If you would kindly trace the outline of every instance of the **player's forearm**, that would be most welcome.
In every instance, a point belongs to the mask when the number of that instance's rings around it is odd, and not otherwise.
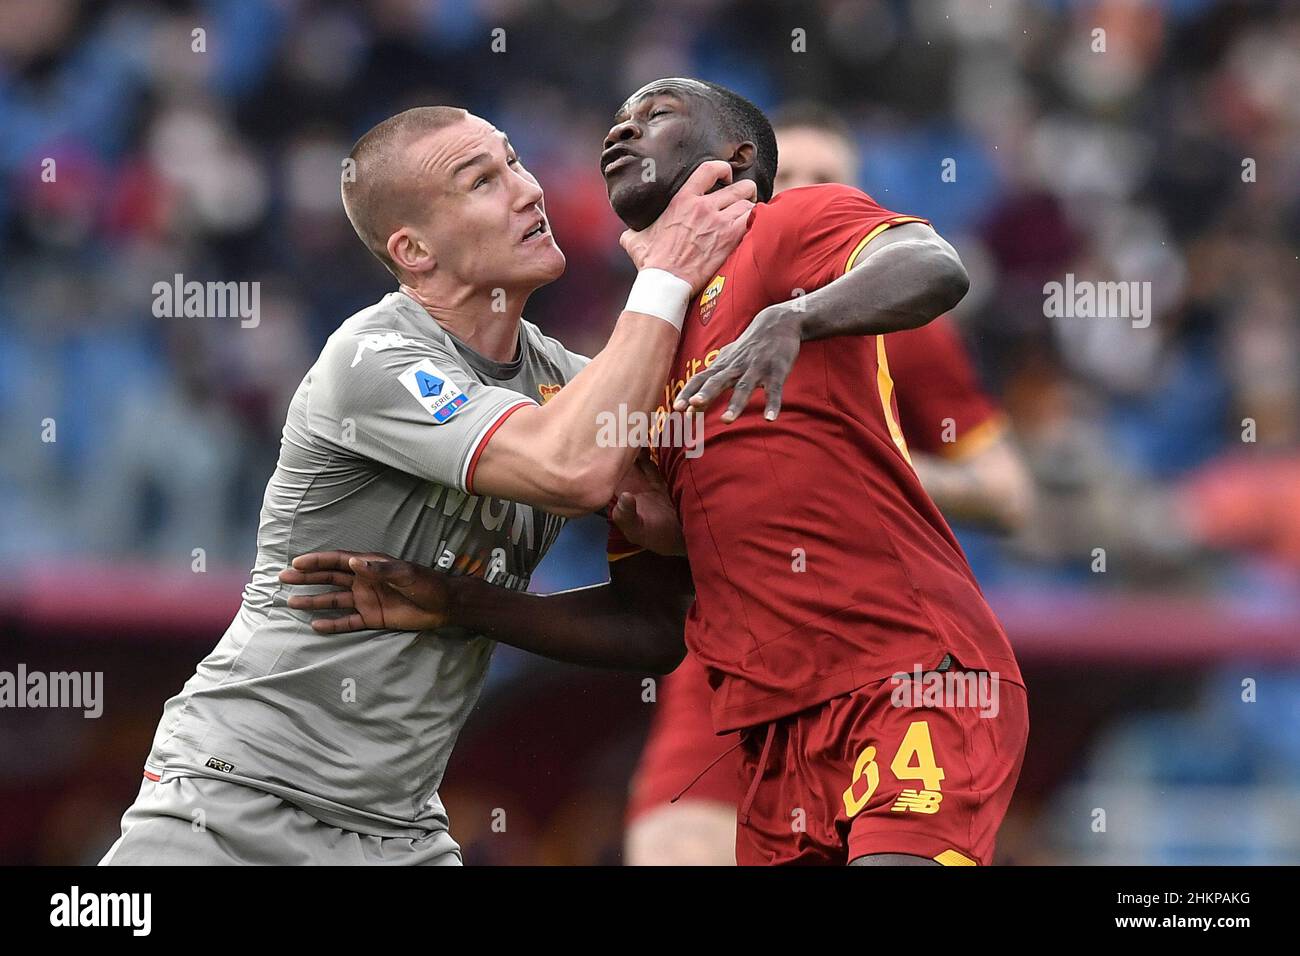
[[[998,503],[989,498],[982,483],[969,467],[962,463],[945,461],[941,458],[913,451],[911,455],[912,463],[925,490],[948,519],[985,526],[997,530],[1007,530]]]
[[[926,491],[948,518],[976,524],[991,530],[1006,533],[1016,532],[1025,524],[1033,507],[1034,494],[1032,481],[1020,460],[1004,438],[987,449],[966,459],[955,461],[912,452],[912,463]]]
[[[533,447],[544,457],[540,464],[564,497],[585,514],[607,504],[620,477],[627,471],[639,448],[625,441],[611,440],[609,422],[627,421],[627,413],[647,413],[661,396],[680,332],[671,324],[657,317],[624,311],[606,347],[548,403],[535,411],[536,441]]]
[[[493,640],[552,659],[587,666],[660,674],[674,670],[684,654],[681,623],[653,614],[641,614],[621,601],[611,583],[546,595],[507,591],[476,578],[456,577],[451,610],[452,624],[466,627]]]
[[[484,447],[470,490],[531,504],[562,515],[576,516],[597,510],[607,504],[639,449],[618,432],[616,424],[647,413],[660,393],[674,355],[691,287],[682,280],[659,269],[642,270],[607,346],[545,406],[525,408],[508,417]]]
[[[953,308],[969,289],[969,276],[951,245],[936,239],[909,239],[884,245],[844,275],[820,289],[785,305],[797,323],[803,341],[846,335],[873,335],[918,328]]]

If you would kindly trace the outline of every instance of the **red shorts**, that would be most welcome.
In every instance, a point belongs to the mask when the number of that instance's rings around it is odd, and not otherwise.
[[[996,835],[1011,799],[1019,775],[1029,733],[1025,688],[1005,680],[985,683],[985,698],[969,683],[959,698],[952,686],[946,697],[920,697],[931,681],[948,676],[931,671],[920,685],[909,679],[897,684],[889,677],[799,713],[742,731],[742,782],[748,789],[740,807],[737,835],[737,862],[741,865],[808,864],[841,865],[866,854],[899,853],[927,857],[949,865],[990,864]],[[963,672],[956,677],[975,680],[977,672]]]

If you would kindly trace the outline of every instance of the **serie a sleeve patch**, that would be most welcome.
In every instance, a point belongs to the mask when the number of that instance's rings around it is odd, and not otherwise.
[[[400,382],[433,417],[435,424],[443,424],[469,402],[469,396],[445,373],[429,359],[424,359],[408,368],[398,376]]]

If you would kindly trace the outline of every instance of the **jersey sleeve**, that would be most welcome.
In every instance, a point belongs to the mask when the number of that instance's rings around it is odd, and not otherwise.
[[[397,341],[376,338],[372,333],[333,340],[312,372],[308,402],[308,424],[315,438],[345,453],[366,458],[434,482],[472,493],[472,473],[481,450],[494,431],[513,413],[537,402],[510,389],[482,384],[465,369],[447,344],[396,336]]]
[[[901,429],[909,446],[923,452],[955,459],[975,454],[1001,433],[1004,419],[999,407],[980,385],[977,374],[957,333],[943,317],[919,328],[885,335],[885,350],[894,384]]]
[[[847,271],[863,247],[890,226],[913,222],[929,224],[927,219],[895,213],[880,206],[869,195],[851,187],[840,185],[820,185],[787,190],[756,210],[751,248],[758,274],[764,278],[765,290],[773,302],[782,302],[824,286]]]

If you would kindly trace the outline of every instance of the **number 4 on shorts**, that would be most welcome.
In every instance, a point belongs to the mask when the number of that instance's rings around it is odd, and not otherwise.
[[[919,720],[911,723],[888,768],[898,780],[919,780],[922,784],[922,792],[934,792],[934,799],[930,801],[936,810],[944,772],[936,763],[927,721]],[[878,787],[880,771],[876,759],[876,747],[872,744],[862,751],[856,761],[851,782],[842,795],[847,816],[852,818],[865,807]],[[916,790],[905,790],[904,795],[918,795]],[[910,809],[911,805],[897,806],[894,809]]]

